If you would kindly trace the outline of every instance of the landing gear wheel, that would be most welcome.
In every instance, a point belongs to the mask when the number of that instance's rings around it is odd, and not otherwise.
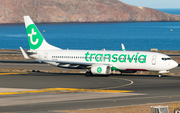
[[[163,77],[162,76],[162,74],[159,74],[159,78]]]
[[[87,71],[85,75],[87,77],[93,76],[92,75],[91,71]]]
[[[102,77],[109,77],[109,75],[102,75]]]

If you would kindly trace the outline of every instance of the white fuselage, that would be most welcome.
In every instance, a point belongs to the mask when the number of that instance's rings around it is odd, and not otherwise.
[[[51,50],[53,51],[46,50],[48,51],[45,50],[41,51],[37,51],[37,54],[32,55],[31,57],[38,59],[47,61],[47,63],[58,66],[63,65],[65,65],[57,62],[66,62],[67,65],[69,61],[70,62],[69,64],[73,64],[73,63],[78,64],[82,64],[101,65],[99,64],[106,65],[111,65],[113,70],[122,70],[141,71],[162,71],[169,70],[177,66],[178,64],[168,56],[164,54],[152,52],[132,51],[103,51],[83,50]]]

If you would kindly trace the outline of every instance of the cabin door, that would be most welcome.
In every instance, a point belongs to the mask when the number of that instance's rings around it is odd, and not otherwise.
[[[156,65],[156,60],[157,56],[155,54],[152,58],[152,65]]]
[[[44,60],[48,60],[48,53],[45,53],[44,56]]]

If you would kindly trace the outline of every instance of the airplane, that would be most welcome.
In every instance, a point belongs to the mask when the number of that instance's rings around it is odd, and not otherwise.
[[[164,54],[154,52],[134,51],[126,51],[123,44],[123,50],[125,51],[119,51],[97,50],[64,50],[62,49],[49,44],[46,41],[34,23],[30,17],[31,16],[24,16],[25,25],[27,33],[30,48],[31,49],[26,52],[20,46],[20,49],[25,59],[30,59],[30,57],[40,62],[44,62],[51,65],[59,67],[68,68],[82,69],[86,69],[86,73],[85,76],[100,75],[106,75],[108,76],[113,71],[119,71],[125,73],[134,73],[138,71],[158,71],[159,73],[159,77],[161,77],[163,73],[165,73],[169,72],[169,70],[174,68],[178,66],[178,63],[170,58],[170,57]]]

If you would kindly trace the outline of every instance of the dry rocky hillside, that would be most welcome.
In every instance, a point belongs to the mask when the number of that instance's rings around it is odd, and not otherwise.
[[[41,23],[46,22],[46,23],[55,22],[123,22],[129,21],[127,22],[136,21],[180,21],[180,16],[176,15],[172,15],[165,13],[159,11],[154,9],[142,7],[138,7],[126,4],[118,0],[0,0],[0,24],[15,23],[23,23],[23,19],[22,16],[26,15],[30,15],[35,22]]]

